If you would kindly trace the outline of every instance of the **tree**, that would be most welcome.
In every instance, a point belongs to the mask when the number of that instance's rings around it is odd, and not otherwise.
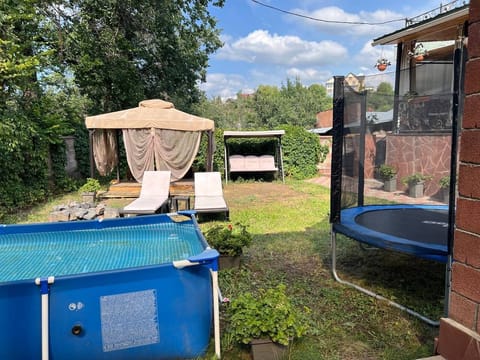
[[[393,108],[394,91],[391,84],[387,82],[381,82],[377,87],[376,91],[369,91],[367,95],[367,108],[371,111],[387,111]]]
[[[280,91],[277,87],[273,86],[264,85],[260,85],[257,89],[254,95],[254,100],[253,105],[254,109],[258,115],[259,120],[259,124],[256,126],[273,128],[278,125],[280,104],[281,102],[281,96]]]
[[[288,78],[286,85],[283,85],[281,89],[281,96],[282,100],[279,113],[280,118],[278,122],[281,124],[286,124],[300,126],[306,128],[312,128],[315,123],[317,113],[329,109],[332,105],[331,100],[327,97],[325,88],[322,86],[317,84],[306,87],[302,85],[299,79],[292,81]]]
[[[292,81],[287,78],[287,83],[280,88],[268,85],[260,85],[253,94],[245,96],[239,93],[236,98],[223,102],[218,98],[209,101],[203,98],[202,105],[196,107],[197,115],[209,117],[215,120],[218,127],[226,129],[273,129],[283,125],[294,125],[309,129],[314,126],[318,112],[330,109],[332,105],[332,98],[327,96],[325,86],[314,84],[308,87],[303,86],[299,80]]]
[[[32,0],[28,1],[23,0],[17,1],[5,0],[0,3],[0,82],[1,86],[2,106],[7,101],[24,97],[34,97],[38,91],[37,75],[37,70],[41,65],[45,63],[52,51],[48,45],[48,32],[44,32],[42,27],[43,17],[37,13],[36,1]]]
[[[93,113],[106,112],[136,106],[140,100],[148,98],[160,98],[174,102],[178,108],[185,109],[200,99],[197,83],[205,79],[208,57],[222,45],[220,41],[215,19],[208,13],[208,5],[222,7],[225,0],[109,0],[105,1],[89,0],[69,0],[69,10],[64,13],[70,15],[62,22],[68,26],[68,36],[65,49],[65,61],[72,69],[74,76],[82,91],[94,101]]]

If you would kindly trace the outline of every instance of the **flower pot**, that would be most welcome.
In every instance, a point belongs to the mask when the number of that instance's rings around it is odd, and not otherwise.
[[[270,339],[255,339],[250,342],[251,348],[251,353],[254,360],[278,360],[287,359],[288,355],[288,347],[277,343],[272,342]]]
[[[423,61],[424,59],[424,55],[417,55],[416,57],[415,55],[415,59],[418,63],[418,61]]]
[[[96,192],[82,192],[81,197],[82,195],[82,202],[92,204],[94,204],[96,199]]]
[[[396,191],[397,179],[395,178],[391,178],[393,179],[384,180],[384,191],[390,192],[394,192]]]
[[[418,198],[423,197],[424,189],[424,183],[422,182],[420,183],[410,184],[409,187],[409,196],[414,198]]]
[[[237,269],[240,267],[241,261],[241,255],[230,256],[226,255],[220,255],[219,260],[219,268],[220,270],[229,269]]]
[[[449,193],[449,189],[447,188],[442,188],[441,191],[443,203],[444,203],[448,204],[449,202],[450,195]]]
[[[377,68],[379,71],[383,71],[386,70],[387,66],[387,64],[377,64]]]

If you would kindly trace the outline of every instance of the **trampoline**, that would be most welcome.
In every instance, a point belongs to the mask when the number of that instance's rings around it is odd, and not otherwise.
[[[357,91],[345,84],[344,77],[335,77],[333,112],[330,212],[332,261],[332,274],[335,280],[400,309],[434,326],[438,326],[439,322],[365,288],[340,278],[336,270],[337,256],[336,234],[338,233],[369,247],[384,249],[446,264],[445,311],[447,311],[450,276],[455,196],[455,171],[457,142],[456,128],[457,108],[453,107],[451,115],[452,125],[450,159],[442,158],[443,164],[450,164],[450,168],[441,167],[434,161],[435,153],[422,148],[424,138],[417,134],[408,134],[408,136],[418,136],[419,145],[410,153],[397,157],[388,157],[389,152],[401,152],[405,148],[398,147],[384,148],[385,154],[379,153],[373,134],[375,123],[367,119],[368,91]],[[433,205],[418,204],[418,200],[410,202],[414,204],[375,204],[376,198],[365,199],[366,183],[372,184],[374,174],[372,169],[393,159],[398,159],[392,165],[405,174],[412,171],[422,173],[427,172],[433,178],[439,178],[447,173],[450,175],[449,204]],[[403,136],[398,128],[394,128],[389,136],[396,137]],[[392,107],[397,106],[392,98]],[[438,166],[427,169],[432,164]]]
[[[446,263],[448,254],[448,206],[444,205],[372,205],[345,209],[341,211],[341,222],[333,224],[333,231],[344,235],[366,244],[380,248],[396,251],[439,262]]]

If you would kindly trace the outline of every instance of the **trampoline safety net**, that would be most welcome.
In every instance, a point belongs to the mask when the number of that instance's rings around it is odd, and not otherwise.
[[[350,80],[342,76],[334,77],[333,128],[331,183],[331,202],[330,223],[340,222],[341,210],[352,207],[387,203],[391,200],[404,204],[448,204],[448,197],[442,195],[451,191],[447,184],[451,174],[452,131],[453,111],[452,102],[453,96],[451,88],[445,86],[427,87],[428,79],[439,71],[445,74],[444,64],[425,64],[416,69],[417,77],[417,92],[406,92],[401,96],[394,96],[394,73],[359,77],[360,82],[352,85]],[[425,176],[424,189],[420,199],[415,198],[410,193],[407,179],[415,174]],[[395,190],[385,189],[385,179],[379,169],[386,166],[393,168],[396,173]],[[400,71],[400,79],[407,76]]]

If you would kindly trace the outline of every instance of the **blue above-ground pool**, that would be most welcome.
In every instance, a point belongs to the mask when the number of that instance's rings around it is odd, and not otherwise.
[[[171,359],[194,358],[205,353],[211,337],[213,310],[213,302],[211,273],[217,270],[218,252],[209,248],[192,213],[179,214],[166,214],[108,220],[0,226],[0,355],[1,359],[156,359]]]

